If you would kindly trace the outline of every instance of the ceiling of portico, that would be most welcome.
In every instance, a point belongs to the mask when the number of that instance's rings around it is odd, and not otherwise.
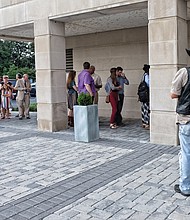
[[[79,15],[66,16],[51,18],[57,21],[60,21],[65,22],[65,30],[66,36],[70,36],[101,32],[135,27],[147,26],[148,22],[148,7],[147,2],[142,2],[144,3],[133,4],[111,8],[104,9],[98,10],[91,12],[82,13]]]
[[[146,26],[148,23],[148,15],[147,2],[142,3],[133,4],[126,6],[121,6],[93,11],[84,12],[80,13],[55,16],[49,18],[52,20],[63,22],[65,23],[65,31],[66,37],[78,35],[108,31],[128,28]],[[6,38],[15,39],[19,38],[22,40],[26,39],[27,40],[32,40],[34,37],[34,29],[33,24],[26,24],[15,27],[11,28],[12,27],[0,31],[0,36]]]
[[[31,24],[27,24],[14,27],[11,27],[4,30],[0,30],[0,38],[14,40],[29,41],[33,41],[34,35],[34,25],[30,23]]]
[[[148,24],[148,6],[146,1],[141,3],[133,4],[123,6],[119,6],[111,8],[102,9],[94,11],[88,11],[84,12],[67,14],[51,17],[49,19],[65,23],[65,31],[66,37],[86,34],[95,33],[114,30],[129,28],[145,26],[149,25]],[[31,41],[34,37],[34,26],[32,22],[28,24],[22,25],[5,29],[0,31],[0,38],[6,38],[15,40],[19,39],[20,40],[27,40]],[[190,18],[190,0],[187,4],[188,8],[188,18]]]
[[[141,10],[137,10],[128,12],[109,15],[105,15],[97,17],[83,19],[76,21],[67,22],[65,27],[66,32],[66,36],[80,35],[84,34],[101,32],[128,28],[144,26],[148,26],[148,14],[147,9],[143,9]]]

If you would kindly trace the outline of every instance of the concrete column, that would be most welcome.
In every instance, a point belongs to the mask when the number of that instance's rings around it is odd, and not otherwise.
[[[66,73],[65,40],[65,30],[64,23],[52,21],[48,19],[44,19],[35,21],[34,29],[35,35],[35,44],[36,66],[37,88],[37,95],[38,111],[37,115],[38,121],[38,127],[40,130],[53,132],[61,130],[66,129],[67,125],[67,121],[66,88]]]
[[[150,72],[151,86],[151,97],[150,101],[151,109],[151,120],[150,141],[153,143],[175,145],[179,144],[178,143],[177,127],[175,123],[176,117],[175,109],[176,107],[176,101],[170,99],[170,94],[171,82],[176,71],[180,68],[186,66],[187,62],[187,56],[185,50],[187,47],[187,23],[186,19],[187,9],[187,2],[184,0],[149,0],[148,4],[149,22],[148,26],[149,30],[149,62],[151,66]]]

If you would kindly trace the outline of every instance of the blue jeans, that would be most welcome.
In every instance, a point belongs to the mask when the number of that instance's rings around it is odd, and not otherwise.
[[[179,136],[181,149],[179,155],[180,177],[180,182],[179,186],[181,191],[185,194],[190,194],[190,123],[181,125],[179,125]]]

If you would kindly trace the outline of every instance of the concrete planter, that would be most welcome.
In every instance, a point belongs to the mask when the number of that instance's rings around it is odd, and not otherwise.
[[[74,107],[74,125],[75,141],[88,142],[90,142],[99,139],[99,124],[98,111],[98,107],[97,105],[93,105],[83,106],[77,105],[75,106]]]

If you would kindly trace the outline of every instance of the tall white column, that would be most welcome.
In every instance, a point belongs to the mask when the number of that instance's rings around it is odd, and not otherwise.
[[[151,108],[151,120],[150,141],[153,143],[175,145],[179,144],[178,143],[177,127],[175,123],[176,119],[175,107],[176,109],[176,101],[170,99],[170,94],[171,82],[175,74],[179,68],[186,66],[187,62],[187,55],[185,51],[187,47],[187,41],[188,37],[186,16],[187,12],[187,2],[184,0],[149,0],[148,4],[149,20],[148,28],[149,30],[149,59],[151,67],[150,71],[151,87],[151,98],[150,102]]]
[[[41,130],[48,131],[52,131],[50,132],[66,129],[67,125],[67,107],[66,102],[67,98],[66,93],[66,73],[65,40],[65,30],[64,23],[52,21],[47,19],[36,20],[34,25],[35,39],[36,70],[37,88],[37,92],[38,114],[37,112],[38,128]]]

